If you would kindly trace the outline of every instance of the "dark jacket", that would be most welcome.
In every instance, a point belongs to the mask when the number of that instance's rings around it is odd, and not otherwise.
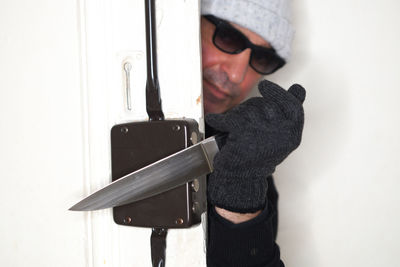
[[[272,176],[268,178],[268,202],[262,213],[252,220],[239,224],[234,224],[217,214],[213,206],[209,207],[208,214],[208,231],[207,254],[207,267],[284,267],[283,263],[280,259],[280,251],[276,242],[278,219],[278,206],[277,208],[278,194]]]

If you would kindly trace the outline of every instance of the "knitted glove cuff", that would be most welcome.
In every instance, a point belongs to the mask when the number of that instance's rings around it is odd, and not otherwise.
[[[256,177],[250,180],[247,175],[245,178],[237,177],[233,178],[221,173],[215,172],[209,176],[208,183],[208,200],[211,204],[233,212],[246,213],[255,212],[264,208],[266,200],[268,186],[267,179],[268,174],[262,177]]]

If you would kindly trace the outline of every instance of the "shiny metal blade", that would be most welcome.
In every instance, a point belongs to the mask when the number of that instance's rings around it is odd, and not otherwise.
[[[85,211],[102,209],[114,207],[130,203],[156,195],[177,187],[195,179],[195,178],[212,172],[213,168],[212,164],[214,156],[219,150],[214,137],[210,137],[197,144],[178,152],[127,175],[119,179],[90,195],[70,208],[70,210],[79,211]]]

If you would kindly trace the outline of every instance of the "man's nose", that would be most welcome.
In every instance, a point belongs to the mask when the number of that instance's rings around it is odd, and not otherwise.
[[[243,81],[246,75],[247,71],[249,67],[249,63],[251,51],[249,48],[245,50],[238,54],[227,54],[225,62],[222,65],[222,69],[226,72],[228,76],[230,81],[234,83],[239,84]]]

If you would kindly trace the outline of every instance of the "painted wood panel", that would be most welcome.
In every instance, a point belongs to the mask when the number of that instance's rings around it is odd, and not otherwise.
[[[81,63],[87,67],[86,83],[87,87],[87,114],[88,154],[87,160],[90,173],[87,177],[87,192],[98,189],[110,181],[110,149],[109,132],[112,126],[121,122],[147,120],[145,105],[146,60],[145,39],[144,1],[85,1],[82,16],[86,25],[81,25],[81,31],[86,33],[86,44],[82,47],[87,61]],[[156,11],[158,38],[158,65],[163,108],[166,118],[190,117],[199,121],[202,115],[201,98],[201,90],[198,1],[156,1]],[[91,212],[92,254],[94,266],[150,266],[150,229],[119,226],[113,223],[111,210]],[[198,226],[190,229],[180,230],[170,230],[167,240],[167,266],[205,266],[204,253],[203,228]],[[131,93],[132,111],[126,109],[125,77],[123,67],[126,61],[132,63],[131,78]]]
[[[87,241],[86,214],[67,211],[72,201],[82,196],[84,171],[83,160],[81,93],[79,59],[79,41],[77,27],[77,8],[75,1],[21,1],[0,1],[0,175],[2,184],[0,188],[0,265],[9,267],[36,266],[50,267],[59,266],[90,266],[87,257]]]

